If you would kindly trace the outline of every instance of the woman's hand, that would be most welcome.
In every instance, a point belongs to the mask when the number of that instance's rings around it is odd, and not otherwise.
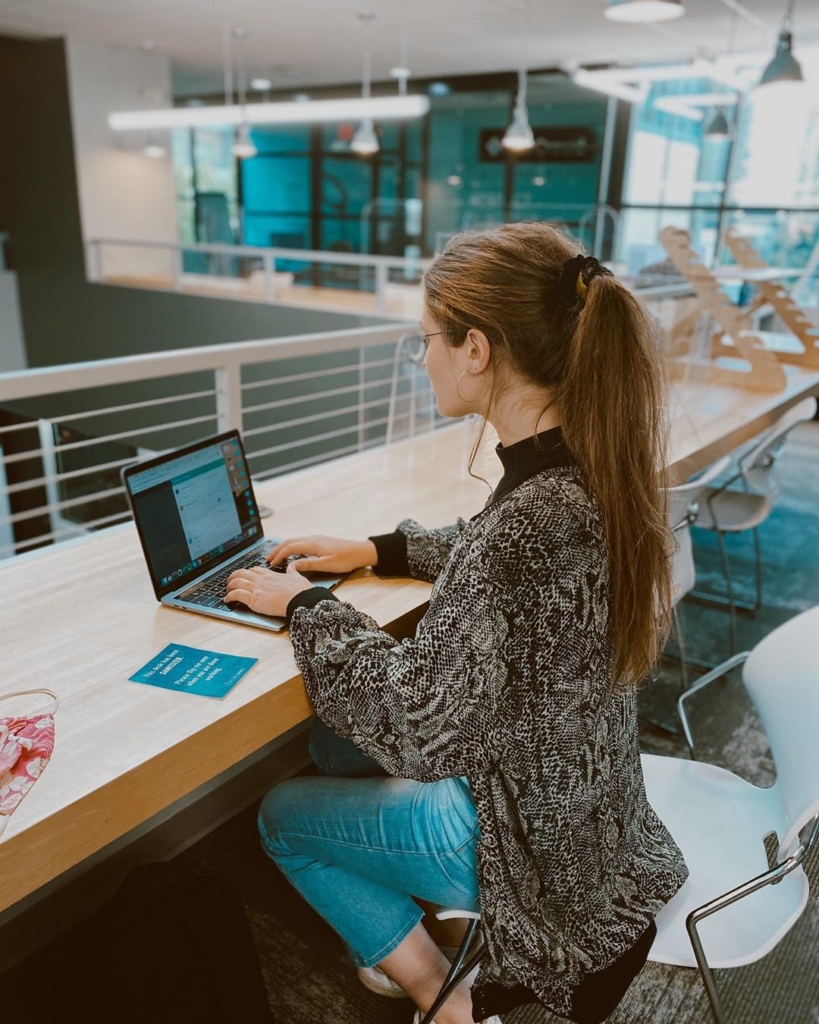
[[[311,589],[314,585],[297,571],[295,563],[291,563],[285,572],[277,572],[257,566],[237,570],[228,578],[225,602],[242,602],[255,612],[266,615],[284,617],[290,600],[299,592]]]
[[[377,562],[376,546],[370,541],[357,542],[319,535],[305,537],[285,540],[268,555],[267,560],[270,565],[278,565],[285,559],[292,555],[307,556],[298,559],[298,568],[300,572],[315,571],[330,573],[347,573],[366,566],[374,566]],[[294,566],[292,562],[287,570]]]

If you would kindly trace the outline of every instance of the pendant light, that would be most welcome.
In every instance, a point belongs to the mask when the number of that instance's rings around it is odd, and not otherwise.
[[[237,128],[232,149],[233,155],[238,159],[244,160],[255,157],[258,151],[253,141],[245,115],[246,104],[247,78],[245,55],[244,48],[241,48],[237,71],[237,97],[239,106],[243,113],[243,121]],[[232,58],[232,45],[234,40],[243,44],[247,38],[247,34],[245,30],[238,28],[232,31],[228,43]],[[232,59],[228,63],[232,78]],[[232,93],[232,80],[229,88]]]
[[[789,0],[788,7],[782,23],[774,56],[765,69],[760,79],[759,86],[764,86],[780,82],[800,82],[804,80],[800,65],[793,55],[792,50],[792,29],[795,0]]]
[[[142,151],[144,155],[152,159],[163,159],[167,154],[167,148],[164,143],[160,131],[156,129],[150,129]],[[144,94],[146,99],[152,107],[161,107],[163,100],[162,89],[153,87],[146,90]],[[156,43],[152,40],[146,39],[141,42],[140,49],[151,59],[155,58],[157,50]]]
[[[504,148],[514,153],[521,153],[533,149],[535,145],[534,135],[528,120],[528,115],[526,102],[527,88],[527,74],[525,70],[520,70],[518,74],[518,87],[512,120],[503,137],[502,144]]]
[[[724,107],[718,107],[716,111],[708,122],[704,130],[703,135],[703,139],[714,140],[729,139],[731,136],[730,128]]]
[[[248,159],[256,156],[258,151],[252,139],[248,123],[243,123],[238,129],[232,149],[233,155],[240,159]]]
[[[610,20],[627,23],[650,23],[674,20],[683,16],[686,11],[681,0],[610,0],[609,6],[604,11],[605,16]]]
[[[390,76],[398,81],[398,90],[400,96],[405,96],[407,92],[407,83],[412,74],[408,63],[409,34],[407,30],[403,29],[401,33],[400,41],[399,62],[396,66],[390,69]]]
[[[143,154],[152,159],[163,159],[167,154],[167,148],[163,145],[160,133],[156,130],[151,130],[148,134],[147,142],[143,149]]]
[[[350,143],[350,149],[359,155],[366,156],[373,155],[379,151],[380,145],[376,134],[373,120],[370,118],[365,118],[358,126]]]
[[[378,152],[380,147],[372,118],[366,117],[360,123],[350,143],[350,151],[362,156],[370,156]],[[369,44],[365,49],[362,67],[362,99],[369,99],[371,94],[371,54]],[[371,13],[361,12],[358,17],[363,24],[368,25],[374,20],[375,15]]]

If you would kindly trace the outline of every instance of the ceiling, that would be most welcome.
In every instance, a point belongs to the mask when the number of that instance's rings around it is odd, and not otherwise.
[[[240,45],[246,54],[248,74],[272,77],[275,88],[298,89],[313,85],[352,83],[359,78],[362,52],[368,39],[372,46],[374,78],[382,80],[399,60],[402,30],[408,34],[410,68],[422,78],[510,70],[522,65],[545,68],[570,64],[664,62],[718,54],[728,50],[772,50],[787,0],[685,0],[687,15],[678,21],[654,26],[613,24],[602,16],[607,0],[232,0],[228,6],[223,0],[0,0],[0,32],[38,36],[66,35],[90,42],[135,49],[148,38],[173,62],[175,91],[179,96],[217,91],[221,88],[222,39],[228,17],[232,27],[242,27],[249,35]],[[799,43],[819,40],[819,0],[798,0],[795,21],[795,53],[799,54]],[[357,19],[361,9],[376,14],[368,26]],[[731,13],[734,5],[742,7],[748,14]]]

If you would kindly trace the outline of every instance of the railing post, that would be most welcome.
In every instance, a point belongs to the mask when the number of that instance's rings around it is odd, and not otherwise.
[[[270,303],[275,301],[274,278],[274,261],[272,253],[267,252],[263,254],[264,268],[264,297],[266,302]]]
[[[375,267],[375,287],[377,303],[377,310],[382,313],[387,311],[387,303],[386,286],[388,282],[388,273],[389,269],[387,265],[383,263],[377,263]]]
[[[49,525],[50,533],[55,534],[59,532],[62,524],[61,517],[58,506],[60,500],[58,480],[59,469],[54,448],[53,424],[50,420],[40,419],[37,422],[43,470],[46,479],[45,488],[48,505]]]
[[[239,363],[232,362],[215,370],[216,410],[218,431],[222,433],[234,429],[241,431],[243,427],[241,381],[241,368]]]

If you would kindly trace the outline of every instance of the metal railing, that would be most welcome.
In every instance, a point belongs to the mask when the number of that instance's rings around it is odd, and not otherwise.
[[[296,305],[346,312],[359,312],[405,320],[420,315],[421,292],[419,287],[422,274],[431,260],[340,252],[222,244],[164,242],[120,239],[92,239],[87,242],[87,275],[91,281],[206,293],[284,305]]]
[[[137,460],[230,428],[243,431],[253,479],[264,479],[440,426],[425,372],[417,373],[417,329],[399,324],[183,350],[0,374],[0,559],[125,521],[130,518],[120,478],[121,468]]]

